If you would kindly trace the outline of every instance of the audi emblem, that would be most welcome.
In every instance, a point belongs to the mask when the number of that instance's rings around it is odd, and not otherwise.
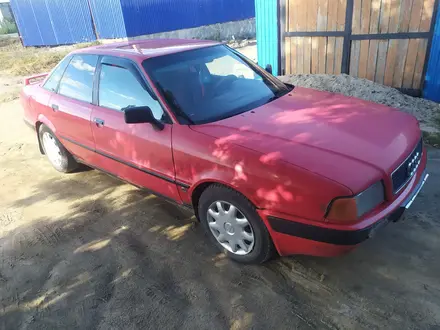
[[[413,157],[409,163],[408,162],[407,169],[407,174],[409,177],[413,175],[416,171],[420,162],[419,156],[420,154],[418,151]]]

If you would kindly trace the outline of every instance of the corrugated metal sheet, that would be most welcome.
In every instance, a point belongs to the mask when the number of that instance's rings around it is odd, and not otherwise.
[[[224,22],[240,20],[250,18],[255,16],[254,0],[148,0],[120,0],[125,23],[126,31],[128,37],[177,30]]]
[[[25,46],[37,46],[67,44],[90,41],[96,40],[93,30],[92,20],[87,0],[11,0],[11,4],[18,27]]]
[[[247,19],[255,16],[254,0],[11,0],[11,4],[24,45],[29,46],[68,44],[72,43],[97,40],[93,29],[95,24],[97,38],[122,38],[183,29],[218,23]]]
[[[96,27],[98,38],[106,39],[119,38],[123,38],[127,36],[121,4],[120,0],[91,0],[92,13]]]
[[[278,5],[276,0],[255,0],[256,24],[257,47],[258,57],[258,62],[261,67],[265,67],[267,64],[271,64],[273,69],[273,73],[276,74],[279,72],[278,41]]]
[[[440,8],[438,9],[435,30],[433,38],[431,47],[430,54],[426,76],[425,78],[424,97],[433,101],[440,102]]]

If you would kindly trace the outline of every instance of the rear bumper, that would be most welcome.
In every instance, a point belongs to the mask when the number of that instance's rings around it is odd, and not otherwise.
[[[337,225],[307,221],[302,219],[287,219],[267,214],[263,215],[269,226],[272,237],[280,255],[303,254],[321,256],[333,256],[342,254],[351,250],[364,241],[373,236],[378,230],[391,222],[399,221],[407,208],[409,208],[423,187],[429,175],[424,169],[412,179],[404,191],[390,204],[370,217],[361,221],[360,223],[352,225]]]

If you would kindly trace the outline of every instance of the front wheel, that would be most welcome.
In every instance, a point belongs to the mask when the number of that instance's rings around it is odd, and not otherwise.
[[[77,168],[78,164],[73,157],[61,143],[57,138],[53,132],[45,125],[41,125],[39,129],[39,138],[45,154],[50,162],[54,168],[60,172],[66,173],[71,172]]]
[[[244,263],[262,263],[269,259],[272,255],[274,250],[272,241],[266,227],[251,202],[238,192],[225,186],[215,184],[208,187],[202,194],[199,201],[199,214],[200,220],[207,234],[219,249],[225,252],[232,259]]]

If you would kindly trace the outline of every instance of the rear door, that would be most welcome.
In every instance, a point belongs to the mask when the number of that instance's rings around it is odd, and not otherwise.
[[[37,85],[24,87],[27,88],[32,88],[36,91],[30,93],[29,101],[31,106],[24,105],[24,117],[26,121],[34,125],[40,116],[46,117],[50,123],[54,123],[55,119],[55,114],[51,106],[51,100],[57,91],[60,80],[66,68],[70,61],[71,57],[67,56],[57,65],[41,87]]]
[[[151,190],[156,193],[175,200],[180,200],[176,185],[171,143],[172,126],[168,116],[159,103],[135,63],[125,59],[105,56],[101,60],[97,73],[98,83],[96,94],[98,105],[93,107],[92,118],[92,130],[95,141],[97,157],[96,166],[121,178],[135,184]],[[165,124],[163,130],[159,130],[150,124],[126,124],[124,118],[124,109],[136,106],[147,106],[151,108],[154,116]]]
[[[54,124],[57,129],[57,135],[71,153],[89,163],[93,162],[94,152],[94,141],[92,133],[90,120],[91,118],[93,93],[94,75],[98,59],[98,55],[76,54],[72,58],[65,71],[60,81],[58,88],[58,93],[51,98],[50,105],[55,117]]]

